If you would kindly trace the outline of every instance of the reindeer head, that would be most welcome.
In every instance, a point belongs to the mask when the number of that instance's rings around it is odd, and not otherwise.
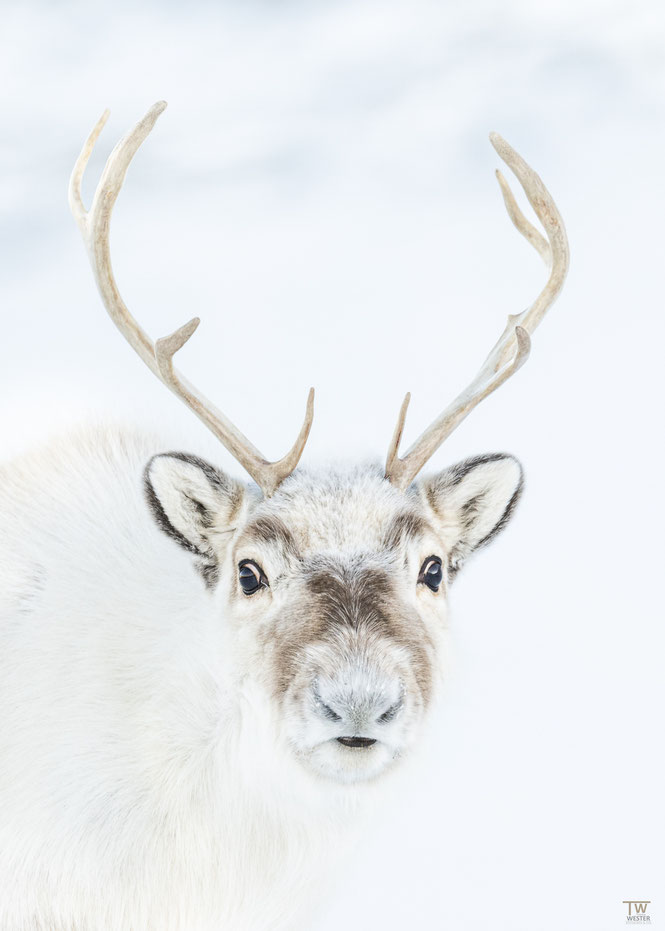
[[[379,467],[361,467],[348,471],[296,472],[266,498],[195,457],[180,453],[154,456],[145,470],[146,493],[154,516],[162,529],[192,553],[205,580],[215,591],[221,621],[233,627],[228,644],[236,652],[234,666],[257,678],[278,712],[278,728],[295,755],[319,772],[345,782],[373,776],[404,752],[416,735],[438,679],[446,622],[448,585],[467,555],[493,537],[505,525],[521,490],[521,468],[514,458],[496,454],[470,460],[411,486],[405,493],[393,487]]]
[[[174,370],[172,358],[196,329],[198,318],[154,344],[128,312],[112,275],[108,237],[111,212],[130,162],[165,106],[158,103],[112,151],[88,214],[79,194],[83,171],[107,115],[103,116],[87,141],[71,177],[70,202],[90,254],[95,277],[108,313],[144,362],[210,428],[256,482],[245,486],[198,458],[182,453],[158,454],[145,469],[146,497],[158,525],[191,554],[218,604],[238,664],[270,697],[278,733],[292,753],[317,773],[345,783],[374,777],[405,752],[416,736],[437,684],[446,622],[448,584],[467,557],[503,529],[521,492],[522,470],[516,459],[499,453],[468,460],[431,477],[414,481],[421,468],[471,409],[515,372],[528,356],[531,334],[560,291],[567,270],[568,251],[564,227],[553,200],[536,174],[505,141],[493,133],[491,142],[519,179],[546,232],[547,240],[523,217],[503,177],[497,173],[512,222],[552,267],[548,282],[532,306],[512,318],[475,379],[400,458],[399,449],[409,397],[403,403],[384,469],[373,466],[318,473],[296,470],[313,420],[313,394],[310,390],[304,424],[291,451],[279,462],[268,462],[231,422]]]

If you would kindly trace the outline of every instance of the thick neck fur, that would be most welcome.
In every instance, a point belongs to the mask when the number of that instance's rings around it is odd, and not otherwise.
[[[0,469],[0,880],[0,931],[274,931],[289,927],[331,873],[399,759],[410,754],[435,691],[445,650],[448,582],[465,557],[503,528],[521,491],[521,468],[514,458],[497,453],[466,461],[400,493],[372,466],[316,474],[298,470],[270,500],[192,456],[164,453],[160,443],[127,432],[89,429]],[[247,595],[240,572],[250,563],[267,583]]]
[[[271,706],[259,682],[232,664],[237,651],[226,643],[217,594],[206,589],[191,562],[154,526],[143,498],[141,476],[146,460],[159,448],[141,438],[105,431],[86,434],[0,470],[3,522],[0,540],[0,705],[5,709],[0,738],[0,889],[15,888],[13,895],[0,894],[1,931],[126,931],[130,929],[278,929],[291,919],[295,903],[308,899],[339,847],[341,838],[357,821],[366,787],[350,792],[310,774],[276,742]],[[33,900],[34,888],[43,890],[38,903]]]

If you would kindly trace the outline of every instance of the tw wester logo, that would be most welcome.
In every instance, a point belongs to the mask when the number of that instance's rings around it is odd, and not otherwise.
[[[651,919],[647,912],[647,906],[651,904],[649,900],[624,900],[623,903],[628,905],[628,914],[626,920],[627,923],[639,922],[642,923],[650,923]]]

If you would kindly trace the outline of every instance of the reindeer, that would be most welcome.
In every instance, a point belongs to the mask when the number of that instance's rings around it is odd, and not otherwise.
[[[254,481],[247,483],[188,452],[166,452],[150,437],[115,429],[84,430],[0,470],[0,927],[4,931],[262,931],[290,927],[319,888],[381,787],[416,742],[440,684],[450,581],[471,554],[488,543],[506,526],[522,490],[522,466],[509,454],[483,454],[416,481],[428,460],[466,415],[526,362],[531,336],[562,287],[569,262],[562,217],[538,176],[499,135],[491,135],[493,147],[518,178],[546,233],[546,239],[525,219],[501,173],[497,175],[511,221],[551,268],[545,288],[528,309],[512,317],[476,377],[401,457],[399,449],[410,395],[403,402],[384,468],[376,464],[316,471],[297,468],[313,419],[313,390],[308,397],[304,422],[291,451],[270,463],[240,431],[173,367],[173,358],[199,325],[197,317],[154,344],[127,309],[113,277],[109,244],[111,214],[129,164],[166,105],[160,102],[115,146],[87,212],[80,195],[83,171],[108,114],[104,114],[90,135],[72,173],[70,203],[87,248],[104,306],[123,336],[152,372],[212,431]]]

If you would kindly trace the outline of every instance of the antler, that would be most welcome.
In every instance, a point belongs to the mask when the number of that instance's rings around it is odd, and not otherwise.
[[[496,174],[508,213],[515,227],[539,253],[550,270],[548,281],[532,305],[520,314],[509,315],[506,327],[473,381],[421,435],[401,459],[398,455],[410,394],[405,395],[388,453],[385,475],[391,483],[404,490],[445,440],[472,409],[513,375],[527,359],[530,351],[530,337],[561,290],[568,269],[569,251],[564,224],[555,203],[539,177],[510,145],[498,133],[491,133],[489,139],[499,155],[517,177],[546,233],[547,240],[522,214],[505,179],[499,170]]]
[[[105,111],[87,139],[72,172],[69,189],[69,203],[84,240],[103,302],[112,320],[130,345],[155,375],[195,413],[253,478],[266,496],[270,496],[284,479],[294,471],[302,454],[312,425],[314,390],[309,391],[304,422],[294,446],[280,461],[269,462],[232,423],[228,418],[190,384],[173,366],[173,356],[185,344],[200,324],[197,316],[170,335],[153,342],[131,315],[120,294],[113,275],[110,254],[109,237],[111,214],[129,166],[137,150],[153,128],[167,104],[162,101],[155,104],[144,117],[116,146],[109,157],[94,195],[91,210],[86,212],[81,195],[82,177],[95,144],[109,116],[109,110]]]

